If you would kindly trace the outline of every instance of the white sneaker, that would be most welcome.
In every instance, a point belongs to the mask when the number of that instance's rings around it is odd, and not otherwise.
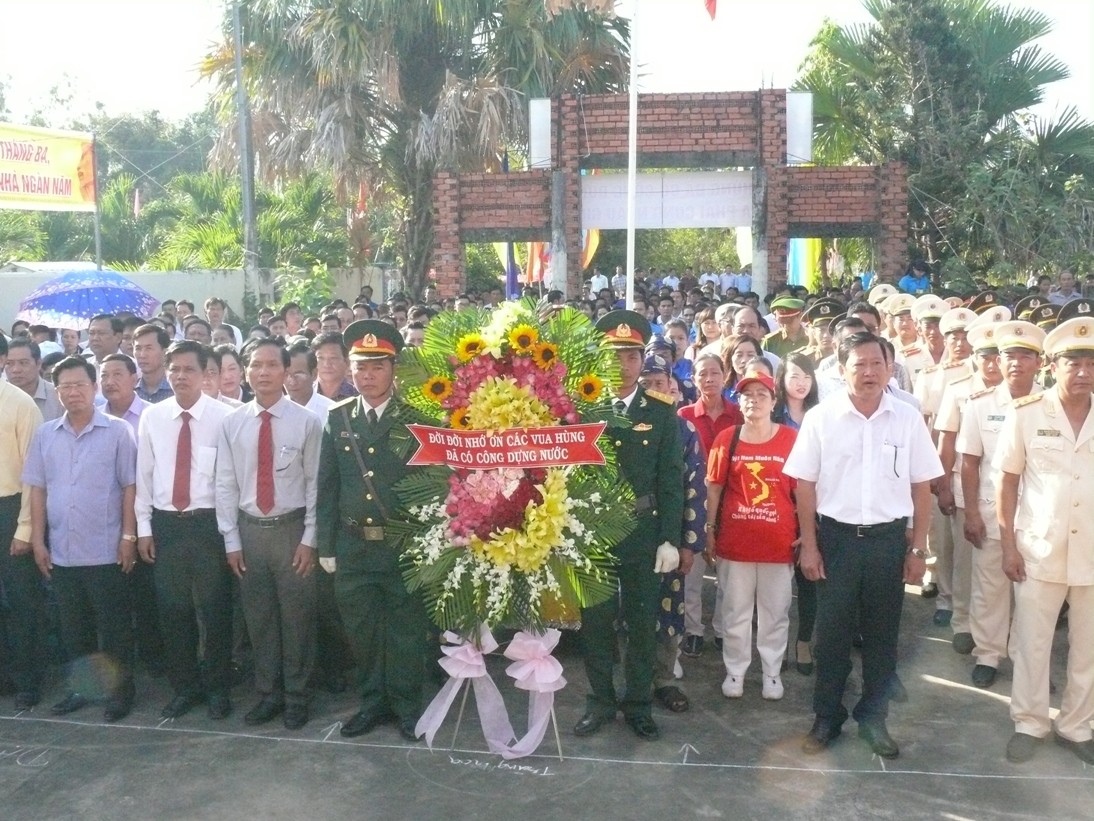
[[[674,679],[682,679],[684,676],[684,671],[680,662],[678,658],[674,665]]]
[[[728,698],[739,698],[743,696],[744,691],[743,680],[740,676],[727,675],[722,684],[721,688],[724,696]]]
[[[779,676],[764,676],[762,687],[762,698],[766,700],[779,700],[783,698],[784,694],[784,688]]]

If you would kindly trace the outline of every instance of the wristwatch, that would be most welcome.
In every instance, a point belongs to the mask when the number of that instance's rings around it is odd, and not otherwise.
[[[122,540],[128,542],[132,542],[134,543],[138,541],[137,535],[127,534],[123,534],[121,537]]]
[[[715,527],[715,523],[707,522],[704,526],[704,530],[706,533],[710,533],[714,531]]]
[[[927,558],[927,554],[924,550],[917,548],[911,548],[906,552],[918,558],[925,559]]]

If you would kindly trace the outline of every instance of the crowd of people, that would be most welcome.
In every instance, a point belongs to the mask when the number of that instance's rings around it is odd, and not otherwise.
[[[760,299],[747,273],[638,272],[634,302],[626,306],[626,277],[594,271],[580,299],[550,291],[545,300],[586,312],[619,358],[621,382],[608,401],[634,425],[614,437],[620,472],[635,489],[637,529],[618,546],[619,598],[581,611],[581,634],[589,691],[587,710],[573,730],[580,737],[600,731],[618,715],[643,740],[660,737],[651,706],[687,711],[679,669],[713,645],[724,663],[723,696],[741,698],[756,646],[763,700],[782,699],[784,669],[814,679],[813,722],[801,745],[808,755],[826,750],[851,716],[872,751],[890,759],[900,753],[886,726],[888,703],[907,696],[896,670],[900,617],[907,584],[935,602],[934,625],[950,632],[954,652],[972,657],[970,684],[992,689],[1004,659],[1012,663],[1010,761],[1027,761],[1047,736],[1094,764],[1094,522],[1089,503],[1094,485],[1094,303],[1082,296],[1069,270],[1020,294],[932,291],[929,265],[916,262],[894,285],[853,283],[814,294],[789,286]],[[99,699],[109,722],[128,716],[136,696],[134,669],[166,675],[174,694],[161,715],[176,719],[203,703],[214,720],[228,717],[243,666],[253,667],[256,700],[243,721],[304,727],[315,687],[342,691],[353,669],[361,707],[340,729],[349,738],[388,722],[412,740],[438,641],[420,598],[406,591],[388,522],[399,503],[392,488],[411,468],[394,365],[404,347],[419,345],[437,312],[497,306],[502,289],[444,299],[430,286],[414,302],[399,294],[377,304],[366,287],[352,305],[337,300],[311,315],[295,303],[260,310],[255,326],[230,325],[223,299],[166,301],[157,317],[97,315],[81,330],[18,324],[0,342],[0,531],[3,596],[0,686],[20,710],[34,708],[43,696],[53,634],[65,669],[64,695],[50,710],[63,716]],[[1058,622],[1069,628],[1067,678],[1054,728],[1049,713],[1049,658]],[[849,711],[843,699],[855,647],[862,656],[862,695]],[[612,683],[620,621],[627,627],[623,693]],[[717,584],[712,625],[703,624],[703,585]],[[797,630],[790,653],[790,623],[796,600]]]

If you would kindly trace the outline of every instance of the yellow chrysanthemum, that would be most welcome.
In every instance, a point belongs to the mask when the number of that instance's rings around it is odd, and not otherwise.
[[[514,352],[520,354],[526,354],[533,353],[539,338],[539,333],[535,328],[527,324],[521,324],[510,331],[508,335],[508,340],[511,347]]]
[[[579,397],[584,401],[592,403],[598,401],[601,395],[603,388],[603,382],[599,377],[594,374],[587,374],[581,378],[578,384],[577,389]]]
[[[550,369],[556,361],[558,356],[558,347],[554,343],[546,342],[536,344],[533,350],[532,355],[534,361],[541,369],[546,370]]]
[[[569,511],[568,494],[564,471],[557,469],[549,469],[543,485],[539,487],[544,500],[539,505],[530,502],[525,512],[525,525],[522,531],[507,529],[485,542],[472,536],[470,549],[496,566],[509,566],[526,573],[532,573],[541,569],[553,550],[563,543],[563,531]]]
[[[441,376],[433,376],[423,385],[422,390],[423,394],[429,399],[439,403],[449,396],[452,392],[452,382],[448,378]]]
[[[459,430],[469,429],[468,412],[467,408],[458,408],[453,410],[449,417],[449,424],[451,428]]]
[[[482,336],[477,333],[471,333],[460,338],[456,346],[456,355],[461,362],[466,362],[481,354],[485,346]]]
[[[489,377],[471,394],[468,407],[468,419],[470,427],[477,430],[502,430],[512,428],[545,426],[557,423],[548,407],[525,388],[518,385],[513,379],[505,377]]]

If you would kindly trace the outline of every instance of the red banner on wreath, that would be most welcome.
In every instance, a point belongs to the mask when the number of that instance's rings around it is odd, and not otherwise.
[[[596,443],[606,426],[605,422],[585,424],[532,428],[516,428],[497,432],[456,430],[413,424],[407,426],[421,446],[408,465],[444,465],[467,470],[490,470],[502,468],[538,468],[588,464],[603,465],[606,459]]]

